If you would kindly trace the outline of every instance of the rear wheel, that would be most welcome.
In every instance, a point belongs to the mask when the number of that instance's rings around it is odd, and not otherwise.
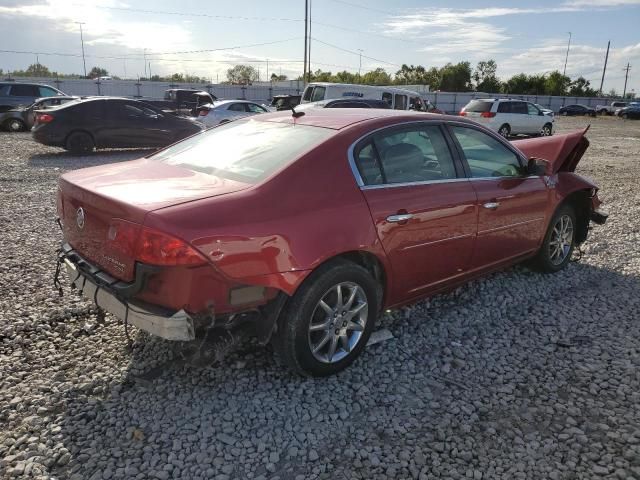
[[[553,273],[565,268],[569,262],[575,246],[576,215],[574,209],[569,205],[562,205],[553,216],[541,247],[532,264],[536,269],[546,273]]]
[[[626,113],[624,113],[620,116],[624,119],[628,119],[628,114]]]
[[[498,133],[505,138],[507,138],[509,137],[511,132],[510,127],[508,124],[504,124],[499,128]]]
[[[325,376],[339,372],[351,364],[363,350],[374,327],[379,308],[380,296],[380,287],[368,271],[357,264],[345,261],[329,263],[311,274],[290,300],[279,321],[279,328],[274,341],[277,354],[288,367],[304,375]]]
[[[552,134],[552,126],[549,122],[542,127],[540,134],[542,136],[551,136]]]
[[[65,149],[69,151],[74,154],[80,155],[89,153],[93,151],[95,147],[93,139],[88,133],[84,132],[74,132],[69,135],[66,141],[65,145]]]
[[[26,126],[24,122],[19,119],[9,119],[4,124],[6,129],[11,132],[19,132],[25,130],[26,130]]]

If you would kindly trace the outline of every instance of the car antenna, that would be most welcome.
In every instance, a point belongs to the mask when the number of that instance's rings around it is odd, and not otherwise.
[[[305,112],[304,111],[296,112],[294,108],[294,106],[290,106],[290,108],[292,111],[293,112],[292,115],[294,118],[298,118],[304,116],[305,114]]]

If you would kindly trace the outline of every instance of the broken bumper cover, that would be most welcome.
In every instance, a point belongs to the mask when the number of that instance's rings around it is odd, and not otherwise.
[[[195,339],[195,330],[193,317],[183,310],[175,312],[140,302],[131,301],[130,298],[141,290],[146,282],[146,278],[155,268],[141,264],[136,270],[136,280],[132,283],[126,283],[114,278],[85,260],[68,245],[64,245],[59,255],[58,260],[65,268],[74,287],[78,288],[85,297],[93,301],[97,306],[114,315],[123,321],[150,333],[168,340],[179,341],[189,341]]]
[[[597,224],[602,225],[606,222],[609,215],[606,211],[599,209],[594,209],[591,213],[590,220]]]

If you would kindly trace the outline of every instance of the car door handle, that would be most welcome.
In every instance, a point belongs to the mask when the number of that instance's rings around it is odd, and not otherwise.
[[[483,203],[483,207],[487,209],[494,210],[495,210],[499,207],[500,203],[498,202],[488,202],[484,204]]]
[[[406,214],[397,214],[388,216],[386,219],[389,222],[395,223],[407,221],[413,217],[413,215],[408,213]]]

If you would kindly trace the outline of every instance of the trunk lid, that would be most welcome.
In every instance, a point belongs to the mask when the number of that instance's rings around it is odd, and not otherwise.
[[[589,146],[589,142],[585,135],[589,127],[584,128],[586,129],[558,135],[520,140],[513,141],[512,144],[529,158],[538,158],[546,160],[550,163],[552,174],[562,171],[573,172],[582,157]]]
[[[58,203],[62,220],[65,240],[83,257],[101,267],[111,275],[125,281],[133,281],[135,259],[124,255],[117,248],[110,248],[110,242],[117,233],[118,223],[114,219],[123,220],[140,229],[148,212],[165,207],[204,198],[226,194],[246,189],[250,184],[230,180],[146,159],[136,161],[88,168],[65,173],[60,179]]]

